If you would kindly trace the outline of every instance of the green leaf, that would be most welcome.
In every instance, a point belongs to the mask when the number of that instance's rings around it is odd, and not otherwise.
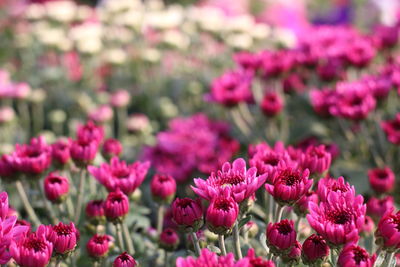
[[[244,218],[240,220],[238,227],[240,229],[242,227],[252,219],[252,217],[253,216],[249,215]]]
[[[220,254],[221,252],[221,250],[217,247],[213,245],[208,245],[207,248],[211,251],[215,253]]]

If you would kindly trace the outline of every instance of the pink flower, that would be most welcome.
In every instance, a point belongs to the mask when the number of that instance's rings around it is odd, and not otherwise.
[[[48,265],[50,261],[52,255],[53,249],[53,244],[46,239],[45,235],[46,231],[46,227],[42,224],[35,233],[29,233],[18,242],[12,242],[10,248],[10,252],[13,259],[22,267],[44,267]]]
[[[355,195],[355,190],[354,186],[350,186],[350,185],[347,181],[346,183],[343,177],[339,177],[338,179],[327,177],[328,178],[321,179],[318,183],[318,188],[317,192],[318,196],[321,201],[326,202],[328,198],[328,194],[334,193],[339,194],[347,194],[353,196]]]
[[[233,58],[234,58],[234,61],[241,67],[246,70],[254,71],[257,70],[261,62],[260,63],[260,58],[258,54],[253,53],[244,51],[242,51],[237,53],[236,53]]]
[[[333,246],[338,246],[350,243],[357,242],[359,238],[359,232],[361,231],[365,221],[365,214],[366,208],[363,202],[363,197],[359,195],[356,197],[350,194],[334,194],[328,193],[326,202],[322,202],[318,205],[312,202],[309,203],[310,213],[306,215],[308,222],[312,228]]]
[[[201,250],[201,254],[197,259],[190,256],[186,258],[179,257],[176,262],[176,267],[198,267],[202,266],[213,267],[218,267],[222,266],[227,267],[251,267],[247,258],[243,258],[235,263],[234,257],[232,253],[230,253],[225,256],[219,256],[205,248]]]
[[[365,249],[354,244],[352,244],[347,246],[343,249],[339,255],[337,265],[340,267],[372,267],[374,263],[375,259],[375,257],[371,257]]]
[[[290,53],[291,52],[287,50],[273,51],[266,51],[261,51],[260,55],[261,61],[260,70],[262,74],[265,78],[273,78],[281,75],[290,70],[294,64],[294,55]]]
[[[381,218],[378,224],[376,234],[375,232],[376,239],[376,243],[381,246],[386,250],[393,251],[400,248],[400,211],[396,212],[398,213],[393,214],[392,212],[388,213]]]
[[[189,230],[195,232],[203,225],[203,211],[200,199],[194,200],[189,198],[185,198],[181,199],[177,198],[172,204],[172,217],[176,224],[185,231]]]
[[[114,260],[113,265],[113,267],[133,267],[137,266],[137,264],[134,258],[126,252],[125,252],[121,254]]]
[[[77,139],[79,140],[83,140],[87,142],[92,141],[97,141],[95,142],[100,143],[103,141],[104,137],[104,129],[102,126],[98,126],[91,121],[89,121],[84,125],[82,125],[78,126],[77,133]]]
[[[363,82],[368,86],[373,95],[377,100],[381,100],[386,98],[392,88],[392,85],[390,79],[384,76],[368,76],[363,78]]]
[[[230,232],[238,216],[239,212],[239,207],[236,201],[231,197],[231,192],[227,186],[219,195],[212,199],[206,213],[206,221],[208,229],[213,232],[217,234],[226,234]]]
[[[381,219],[386,213],[391,213],[394,209],[394,198],[391,196],[386,196],[385,198],[379,199],[375,197],[372,197],[368,200],[367,205],[367,214],[377,221]]]
[[[300,216],[304,216],[308,213],[309,209],[309,203],[312,202],[317,204],[319,200],[318,195],[313,191],[309,191],[299,200],[294,204],[294,210],[296,214]]]
[[[95,158],[97,153],[99,144],[98,141],[94,140],[86,139],[79,139],[73,141],[70,148],[70,154],[75,164],[81,167],[84,167],[91,163]]]
[[[273,185],[271,184],[265,184],[265,188],[274,198],[280,205],[291,205],[298,201],[307,193],[311,186],[313,182],[309,177],[309,172],[307,169],[301,173],[299,170],[294,170],[291,168],[287,168],[279,171]]]
[[[52,149],[52,157],[53,163],[54,163],[60,166],[63,166],[69,162],[71,157],[70,154],[71,139],[59,139],[57,142],[51,145]]]
[[[303,93],[306,89],[307,87],[305,83],[306,82],[304,76],[303,78],[300,74],[294,73],[292,74],[291,74],[286,78],[284,78],[283,83],[283,89],[284,93],[288,94],[295,93]]]
[[[390,192],[394,189],[395,181],[395,176],[393,172],[389,167],[384,167],[386,168],[380,169],[378,168],[369,170],[368,173],[369,181],[372,188],[375,192],[380,193],[386,193]]]
[[[128,91],[126,90],[121,89],[119,90],[118,90],[111,95],[110,104],[114,107],[124,107],[128,105],[130,101],[130,95]]]
[[[261,257],[256,257],[255,252],[253,248],[250,248],[247,253],[246,257],[249,261],[249,267],[275,267],[275,263],[274,262],[270,260],[266,260]]]
[[[290,250],[289,253],[285,254],[282,256],[282,260],[284,263],[293,265],[294,264],[298,264],[300,260],[301,255],[302,247],[301,243],[296,240],[294,244]]]
[[[331,163],[332,158],[330,153],[326,151],[326,149],[324,145],[320,145],[318,146],[309,146],[303,154],[301,155],[300,164],[303,169],[307,169],[309,170],[311,174],[319,175],[319,176],[323,174],[329,170]]]
[[[263,183],[265,183],[266,178],[265,174],[257,176],[257,170],[254,166],[246,170],[246,162],[241,158],[234,160],[232,165],[228,162],[224,163],[221,170],[216,173],[214,171],[206,181],[200,178],[194,180],[196,187],[192,186],[192,189],[196,194],[205,199],[210,200],[218,195],[222,188],[229,187],[234,200],[239,203],[247,199],[257,191]]]
[[[102,200],[91,200],[93,201],[89,201],[89,202],[86,206],[85,212],[86,216],[90,221],[96,223],[94,224],[105,221],[104,201]]]
[[[150,184],[150,187],[153,199],[154,199],[159,202],[166,203],[171,203],[171,202],[175,196],[176,190],[176,183],[174,179],[169,175],[163,175],[157,174],[155,175],[154,175],[152,180]]]
[[[37,138],[32,138],[29,145],[22,145],[16,144],[15,150],[12,156],[12,163],[16,169],[28,175],[37,175],[41,174],[49,168],[51,163],[51,147],[46,144],[44,137],[41,136]]]
[[[314,110],[317,114],[324,117],[328,117],[331,116],[330,110],[331,108],[335,103],[336,93],[334,90],[328,89],[324,89],[322,90],[312,90],[310,93],[311,103]]]
[[[265,116],[271,117],[275,116],[280,113],[283,107],[283,99],[277,93],[273,92],[270,92],[265,94],[261,103],[260,107]]]
[[[392,26],[380,25],[375,29],[374,34],[374,35],[378,40],[380,48],[381,47],[386,48],[390,48],[396,45],[399,37],[398,27],[396,26]]]
[[[126,126],[129,132],[136,133],[145,132],[150,127],[150,123],[149,119],[145,114],[137,113],[135,114],[130,114],[129,118],[127,119]]]
[[[68,225],[61,222],[57,225],[53,226],[49,226],[48,240],[53,244],[54,251],[59,254],[65,254],[70,252],[74,250],[80,238],[80,235],[78,230],[72,222]]]
[[[323,262],[329,255],[330,251],[329,247],[326,242],[323,238],[322,236],[314,234],[313,234],[307,238],[304,242],[302,246],[302,256],[303,262],[310,265],[319,262]]]
[[[386,134],[389,141],[390,142],[396,145],[399,145],[400,143],[400,113],[397,113],[395,119],[391,120],[382,121],[381,124],[381,126],[383,130]]]
[[[232,71],[227,71],[221,76],[217,78],[212,82],[210,94],[211,100],[229,107],[234,106],[242,102],[251,102],[253,98],[252,96],[251,87],[253,76],[250,71],[238,70],[234,70]]]
[[[11,122],[15,117],[15,113],[13,109],[11,107],[5,106],[4,107],[0,107],[0,124]]]
[[[160,235],[159,242],[161,247],[168,251],[172,251],[176,249],[179,243],[180,242],[179,237],[175,230],[174,230],[171,228],[165,228]]]
[[[117,139],[109,138],[110,139],[106,139],[102,147],[102,154],[106,159],[110,159],[115,156],[119,156],[122,152],[122,145]]]
[[[113,112],[112,108],[108,105],[100,105],[100,106],[96,108],[89,113],[89,119],[99,124],[103,124],[109,121],[113,118]]]
[[[49,201],[57,203],[61,203],[69,193],[69,182],[67,178],[59,175],[55,172],[51,173],[45,178],[44,183],[44,190],[46,197]]]
[[[365,216],[365,222],[362,230],[362,234],[364,235],[368,235],[372,233],[375,227],[374,221],[373,221],[371,217],[367,216]]]
[[[375,49],[371,43],[371,42],[365,39],[358,38],[347,46],[346,47],[346,58],[349,63],[354,66],[359,68],[366,67],[371,61],[372,60],[376,53]]]
[[[79,55],[76,51],[72,51],[64,53],[63,58],[63,64],[67,72],[68,76],[68,78],[72,81],[79,81],[82,77],[83,73],[83,69],[81,64],[80,61]]]
[[[118,189],[114,192],[110,192],[107,197],[107,198],[104,203],[104,210],[107,220],[113,221],[118,221],[122,220],[129,211],[129,200],[127,196],[122,192]]]
[[[0,158],[0,175],[1,179],[5,182],[10,182],[14,181],[15,176],[17,173],[16,166],[14,166],[13,161],[13,157],[9,155],[2,155]]]
[[[285,219],[275,223],[269,223],[266,230],[267,244],[270,249],[271,249],[272,253],[279,255],[284,251],[288,252],[295,244],[296,240],[296,232],[294,228],[294,221]]]
[[[88,171],[94,176],[96,180],[106,187],[109,192],[114,191],[118,188],[127,195],[131,194],[141,185],[144,180],[148,170],[150,166],[149,162],[142,163],[138,162],[129,165],[124,161],[120,160],[116,157],[111,159],[110,164],[104,163],[99,167],[91,166],[88,167]]]
[[[108,253],[111,245],[113,243],[113,239],[111,236],[107,235],[103,235],[95,234],[87,243],[86,248],[88,253],[90,257],[97,258],[101,258],[105,257]]]
[[[15,99],[23,100],[27,98],[30,95],[31,91],[32,91],[30,86],[26,83],[14,83],[12,92],[11,97]]]

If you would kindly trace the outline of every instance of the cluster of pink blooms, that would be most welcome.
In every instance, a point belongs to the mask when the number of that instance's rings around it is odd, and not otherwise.
[[[157,133],[157,142],[155,146],[146,148],[144,152],[144,158],[150,161],[157,172],[172,175],[179,183],[187,180],[194,171],[199,171],[207,174],[218,169],[223,163],[229,160],[239,150],[239,143],[229,135],[229,128],[227,124],[219,121],[212,121],[203,114],[197,114],[188,118],[177,118],[172,120],[169,124],[169,130]]]
[[[18,82],[13,82],[10,78],[10,74],[6,70],[0,69],[0,99],[26,99],[29,95],[31,91],[31,90],[30,86],[26,83]]]

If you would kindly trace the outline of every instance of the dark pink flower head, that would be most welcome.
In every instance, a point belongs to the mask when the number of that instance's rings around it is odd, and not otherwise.
[[[363,202],[363,197],[359,195],[360,196],[355,197],[349,194],[328,194],[326,202],[322,202],[318,205],[312,202],[309,203],[310,213],[306,216],[310,226],[328,242],[331,246],[340,246],[349,243],[356,242],[359,238],[359,232],[361,231],[365,221],[365,214],[366,208]]]
[[[78,126],[77,133],[76,135],[78,140],[83,140],[87,142],[90,141],[95,141],[98,143],[102,143],[104,139],[104,129],[102,126],[98,126],[94,123],[92,121],[88,121],[85,125],[82,125]]]
[[[291,54],[289,50],[271,51],[267,51],[267,50],[260,53],[261,63],[260,68],[262,75],[266,78],[273,78],[281,75],[290,70],[295,63],[294,58],[295,60],[294,54]]]
[[[7,154],[0,156],[0,178],[5,182],[13,182],[17,174],[17,170],[15,165],[13,163],[13,157],[10,155],[5,155]]]
[[[381,126],[387,137],[389,142],[390,142],[396,145],[400,145],[400,113],[397,113],[395,118],[391,120],[382,121],[381,124]]]
[[[367,204],[367,214],[373,218],[374,220],[378,221],[387,213],[389,213],[393,211],[395,207],[394,206],[394,198],[391,196],[386,196],[380,199],[379,199],[375,197],[371,197],[368,201]]]
[[[377,229],[375,234],[376,240],[376,244],[386,250],[393,251],[400,248],[400,211],[393,214],[392,212],[388,213],[381,218],[378,224]]]
[[[190,256],[186,258],[179,257],[176,262],[177,267],[201,267],[205,266],[210,267],[218,267],[222,266],[227,267],[251,267],[248,258],[244,258],[236,262],[232,253],[229,253],[225,256],[219,256],[213,252],[209,251],[209,250],[205,248],[201,250],[201,254],[198,258],[194,258]],[[267,267],[272,267],[271,265]]]
[[[72,140],[68,138],[69,139],[59,139],[58,141],[51,145],[52,149],[52,159],[54,164],[59,165],[56,167],[61,167],[68,163],[69,162],[71,157],[70,154],[70,148]]]
[[[180,241],[177,232],[171,228],[167,228],[162,231],[162,232],[159,239],[160,246],[168,251],[172,251],[176,249]]]
[[[252,98],[251,85],[253,77],[252,72],[241,70],[235,70],[226,72],[221,76],[215,79],[212,83],[210,96],[212,100],[216,102],[224,105],[229,107],[234,106],[242,102],[251,102],[253,97]]]
[[[158,202],[165,203],[171,203],[171,202],[175,196],[176,190],[176,183],[175,179],[171,176],[169,175],[158,174],[154,175],[152,180],[150,184],[150,187],[153,199]]]
[[[120,89],[112,94],[110,100],[110,104],[115,107],[124,107],[128,105],[130,101],[130,95],[128,91],[126,90]]]
[[[376,53],[375,49],[370,41],[365,39],[358,38],[353,42],[346,46],[346,59],[348,63],[354,66],[359,68],[366,67],[371,61],[372,60]]]
[[[233,57],[235,62],[241,67],[246,70],[255,71],[257,70],[261,62],[260,63],[260,58],[257,54],[245,51],[244,51],[236,53]]]
[[[302,248],[302,256],[303,262],[310,265],[315,263],[320,262],[322,263],[329,255],[330,251],[329,247],[326,242],[321,235],[313,234],[307,238],[304,242]]]
[[[0,195],[0,219],[4,220],[9,214],[9,207],[8,196],[7,192],[1,192]]]
[[[368,76],[363,78],[363,82],[368,86],[373,95],[377,100],[381,100],[386,98],[392,88],[392,85],[390,79],[384,76]]]
[[[342,59],[338,58],[325,58],[317,67],[317,71],[319,78],[320,78],[324,81],[331,81],[343,78],[345,77],[344,67],[344,63]]]
[[[184,199],[177,198],[172,204],[172,218],[175,222],[183,231],[187,231],[187,230],[196,232],[203,224],[203,211],[200,199],[193,200],[189,198],[182,198]]]
[[[283,88],[284,92],[288,94],[293,93],[301,93],[305,91],[307,87],[305,83],[305,78],[300,75],[296,73],[292,73],[294,74],[291,74],[283,80]]]
[[[336,91],[335,91],[331,89],[325,89],[319,90],[315,89],[310,92],[310,98],[312,106],[315,112],[319,115],[325,117],[330,117],[331,115],[330,110],[333,105],[334,107],[336,96]]]
[[[330,107],[330,113],[335,116],[355,121],[359,121],[364,119],[368,116],[370,112],[374,110],[376,105],[376,101],[367,85],[361,82],[342,82],[337,84],[336,88],[336,92],[337,92],[335,105]]]
[[[118,256],[117,257],[114,261],[113,263],[113,267],[133,267],[137,266],[137,264],[134,258],[126,252],[124,252]]]
[[[45,235],[46,231],[46,227],[43,225],[41,225],[36,232],[26,234],[22,239],[17,242],[13,241],[10,247],[10,252],[12,257],[20,267],[44,267],[48,265],[50,261],[53,251],[53,244],[46,239]]]
[[[79,139],[73,141],[70,148],[70,153],[71,157],[76,165],[81,167],[85,167],[92,162],[95,158],[98,151],[99,144],[98,141],[94,140],[86,139]]]
[[[350,195],[355,196],[355,188],[345,181],[343,177],[338,177],[340,178],[336,179],[330,177],[326,177],[326,178],[320,180],[318,184],[318,188],[317,193],[320,200],[324,202],[327,201],[328,195],[332,193],[337,194],[346,194]]]
[[[372,218],[368,216],[365,216],[365,220],[364,225],[362,230],[362,234],[365,235],[370,235],[373,231],[375,227],[375,226],[374,222]]]
[[[368,173],[369,181],[371,186],[374,191],[380,194],[382,193],[386,193],[390,192],[394,189],[395,181],[395,176],[393,172],[389,167],[386,167],[381,169],[379,168],[369,170]]]
[[[230,196],[232,194],[227,186],[220,194],[212,199],[206,213],[206,220],[207,226],[209,230],[217,234],[225,234],[230,233],[233,226],[238,216],[239,212],[239,207],[236,201]]]
[[[87,205],[85,211],[86,216],[91,222],[96,224],[100,223],[105,222],[105,216],[104,205],[104,201],[102,200],[91,200]]]
[[[192,190],[199,196],[207,200],[210,200],[220,194],[221,189],[228,187],[235,201],[239,203],[247,199],[257,191],[266,180],[266,174],[264,174],[257,176],[257,170],[254,166],[246,170],[246,163],[244,159],[240,158],[234,161],[232,165],[228,162],[224,163],[221,170],[216,173],[214,171],[206,181],[200,178],[194,180],[196,187],[192,186]]]
[[[123,148],[122,149],[122,145],[117,139],[111,138],[105,140],[103,145],[102,148],[102,155],[108,160],[115,156],[119,156],[122,152]]]
[[[365,249],[354,244],[352,244],[347,246],[343,249],[339,255],[338,259],[337,266],[342,267],[372,267],[374,263],[375,259],[374,257],[371,257]]]
[[[253,248],[250,248],[247,253],[246,257],[249,261],[250,264],[248,265],[251,267],[275,267],[275,263],[274,262],[270,260],[266,260],[261,257],[256,257],[255,252]]]
[[[128,164],[124,161],[114,157],[109,164],[104,162],[100,167],[90,166],[88,167],[88,171],[94,176],[96,180],[104,186],[110,192],[114,191],[118,188],[127,195],[131,194],[141,185],[144,180],[148,170],[150,166],[150,162],[136,162],[132,164]]]
[[[117,190],[108,194],[107,198],[104,203],[104,210],[107,220],[114,222],[121,221],[129,211],[129,200],[127,196],[121,191],[118,188]]]
[[[107,235],[102,235],[96,234],[89,240],[86,246],[87,251],[90,257],[97,258],[101,258],[105,257],[108,253],[111,246],[113,242],[113,238],[111,236]]]
[[[398,40],[399,34],[399,30],[397,26],[392,26],[381,25],[377,26],[374,32],[374,36],[377,38],[379,45],[380,48],[390,48],[396,45]]]
[[[100,105],[100,106],[96,108],[89,113],[89,118],[96,123],[101,124],[103,124],[109,121],[113,118],[113,109],[108,105]]]
[[[60,203],[65,199],[69,192],[69,183],[68,178],[61,176],[56,173],[52,172],[45,178],[44,183],[44,190],[46,198],[50,201],[56,203]]]
[[[264,96],[260,105],[260,107],[265,116],[272,117],[280,113],[283,107],[283,100],[280,95],[279,95],[275,92],[269,92],[264,95]]]
[[[279,222],[275,223],[269,223],[267,227],[266,235],[267,239],[267,244],[274,254],[280,255],[284,252],[289,252],[291,248],[295,245],[296,239],[296,232],[294,228],[294,221],[285,219]]]
[[[301,156],[300,161],[300,165],[303,169],[307,169],[309,170],[311,174],[319,175],[319,176],[325,173],[329,170],[331,163],[332,158],[330,153],[326,150],[325,145],[320,145],[318,146],[309,146],[306,150]]]
[[[61,222],[57,225],[51,226],[49,228],[48,239],[53,245],[55,252],[59,254],[65,254],[70,252],[74,250],[80,238],[79,230],[75,226],[72,222],[68,225]]]
[[[312,202],[317,204],[319,200],[318,195],[313,191],[308,191],[301,199],[294,204],[294,209],[295,213],[299,216],[304,216],[308,213],[309,209],[309,202]]]
[[[298,264],[300,260],[302,248],[302,244],[296,240],[295,243],[287,254],[282,255],[282,261],[287,264],[293,265],[294,264]]]
[[[49,168],[51,163],[51,148],[45,141],[44,137],[41,136],[36,138],[32,138],[29,144],[22,145],[16,144],[15,150],[12,156],[12,162],[16,169],[21,172],[27,175],[37,175],[41,174]]]
[[[274,198],[280,205],[292,205],[296,202],[300,200],[308,191],[313,183],[312,179],[308,179],[309,177],[309,173],[308,168],[302,172],[291,168],[280,169],[275,179],[274,184],[265,184],[265,188]]]

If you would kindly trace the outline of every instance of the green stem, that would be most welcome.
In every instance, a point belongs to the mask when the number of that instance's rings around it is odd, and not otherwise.
[[[285,206],[278,205],[275,215],[274,223],[275,222],[279,222],[281,220]]]
[[[27,196],[24,188],[20,180],[17,180],[16,183],[16,187],[21,200],[28,215],[30,219],[36,227],[40,225],[41,223],[35,212],[30,203]]]
[[[123,241],[122,229],[121,224],[117,223],[119,224],[115,224],[117,238],[117,242],[120,250],[121,252],[121,253],[125,251],[124,240]]]
[[[158,208],[157,217],[157,234],[160,235],[162,231],[163,226],[164,214],[164,207],[161,203]]]
[[[218,235],[219,247],[223,256],[227,256],[225,255],[227,254],[225,246],[224,235]]]
[[[238,227],[239,221],[237,221],[234,226],[233,233],[234,243],[236,258],[238,259],[242,259],[242,255],[240,243],[239,226]]]
[[[79,182],[78,196],[76,207],[75,220],[74,220],[76,224],[79,224],[79,222],[81,214],[84,198],[84,191],[85,187],[86,173],[84,168],[82,168]]]
[[[37,182],[37,185],[39,189],[44,205],[47,211],[49,216],[52,223],[52,224],[56,224],[58,223],[58,219],[57,219],[53,209],[49,202],[48,201],[45,196],[44,190],[40,181],[39,179]]]
[[[248,137],[250,135],[251,131],[247,124],[241,116],[241,115],[238,109],[237,108],[233,108],[232,110],[231,108],[231,115],[233,120],[235,124],[239,129],[245,137]]]
[[[199,241],[195,232],[192,231],[190,234],[191,235],[193,244],[195,249],[195,253],[197,257],[200,255],[200,250],[201,250],[200,248]]]
[[[127,245],[128,251],[129,254],[134,255],[135,253],[135,249],[133,243],[132,238],[129,232],[129,230],[125,222],[121,222],[123,223],[121,224],[124,236],[125,241]]]
[[[127,112],[126,107],[119,107],[121,108],[117,108],[117,126],[118,131],[117,135],[120,140],[124,135],[126,131],[126,114]]]

